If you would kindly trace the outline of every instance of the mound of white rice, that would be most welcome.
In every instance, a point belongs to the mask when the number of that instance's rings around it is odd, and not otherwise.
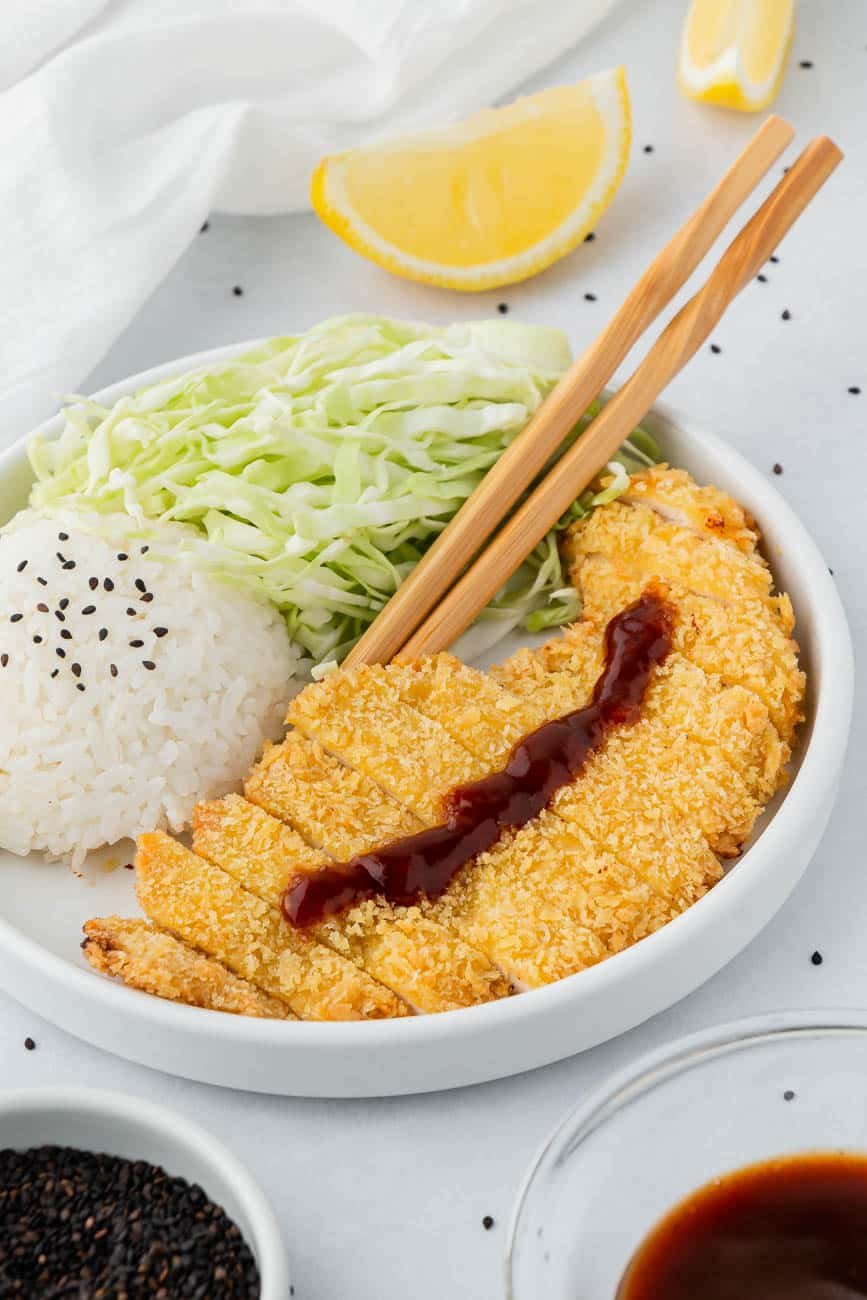
[[[237,788],[266,739],[278,736],[301,658],[279,615],[270,607],[176,558],[177,525],[166,530],[165,543],[146,545],[129,537],[129,519],[99,520],[100,536],[81,531],[81,521],[63,516],[50,519],[23,518],[0,538],[0,846],[19,854],[38,851],[79,864],[89,850],[158,827],[182,830],[196,802]]]

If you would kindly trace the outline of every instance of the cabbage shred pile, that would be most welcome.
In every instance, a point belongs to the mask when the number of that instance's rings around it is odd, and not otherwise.
[[[58,440],[35,439],[29,451],[36,479],[30,503],[37,511],[75,510],[87,515],[126,512],[136,535],[159,543],[159,524],[174,520],[195,526],[187,548],[217,576],[257,592],[283,612],[290,634],[316,663],[341,659],[552,388],[572,359],[565,336],[556,330],[504,321],[483,321],[440,328],[357,314],[324,322],[302,336],[277,338],[236,359],[160,382],[108,407],[80,398],[66,408]],[[577,614],[576,594],[562,574],[555,528],[482,616],[464,653],[476,653],[518,624],[534,632],[572,620]],[[621,493],[631,472],[659,458],[651,439],[639,429],[619,452],[605,491],[585,493],[557,528]]]

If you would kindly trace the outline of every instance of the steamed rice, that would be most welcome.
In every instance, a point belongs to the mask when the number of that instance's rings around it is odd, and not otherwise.
[[[235,789],[266,740],[277,736],[303,660],[273,607],[208,576],[176,555],[181,527],[167,527],[163,543],[146,545],[129,537],[130,521],[122,516],[99,520],[100,537],[83,531],[81,517],[21,518],[0,539],[0,846],[21,855],[36,851],[80,864],[88,851],[156,827],[182,830],[196,802]]]

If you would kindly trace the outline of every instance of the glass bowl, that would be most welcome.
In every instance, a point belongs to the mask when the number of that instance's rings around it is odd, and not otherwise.
[[[506,1262],[508,1300],[615,1300],[620,1280],[635,1250],[664,1214],[691,1192],[723,1173],[771,1158],[810,1150],[867,1152],[867,1011],[846,1010],[811,1013],[781,1013],[738,1022],[683,1039],[644,1059],[570,1114],[546,1145],[527,1176],[513,1216]]]

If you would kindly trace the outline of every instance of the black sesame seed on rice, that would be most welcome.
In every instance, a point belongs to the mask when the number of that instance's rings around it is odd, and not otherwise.
[[[56,557],[62,565],[66,562],[66,558],[60,551],[56,552]]]
[[[55,616],[59,622],[65,622],[65,615],[62,610],[58,609],[53,612],[55,612]]]
[[[59,609],[65,611],[68,607],[70,603],[69,598],[63,597],[59,602]]]
[[[784,309],[781,314],[781,319],[784,321],[789,321],[791,318],[791,313],[789,309]]]
[[[77,690],[81,692],[85,692],[86,688],[84,684],[78,681],[77,686]]]
[[[25,559],[20,562],[17,567],[17,572],[22,573],[27,566],[28,561]]]
[[[69,540],[69,535],[65,532],[58,532],[58,540],[62,542]]]
[[[64,640],[72,640],[72,633],[68,628],[64,628],[60,630],[60,637]]]
[[[149,660],[142,660],[143,666],[146,670],[151,671],[155,670],[156,665],[153,661]]]
[[[149,549],[150,549],[148,545],[143,545],[140,549],[140,554],[144,555],[148,553]]]
[[[144,647],[144,641],[140,639],[134,639],[129,642],[129,646],[136,649]]]
[[[164,627],[157,627],[153,629],[154,635],[158,638],[162,638],[168,634],[168,629]]]
[[[56,668],[51,672],[50,676],[52,679],[56,678],[59,674],[60,669]]]
[[[93,576],[89,578],[88,584],[91,591],[96,590],[99,584],[99,580]]]
[[[153,593],[145,592],[140,598],[143,603],[148,603],[152,602],[154,598]]]
[[[110,666],[110,673],[113,678],[116,678],[118,675],[118,670],[116,665],[112,663]]]
[[[73,674],[76,678],[80,678],[82,670],[81,665],[76,662],[71,664],[71,670]]]
[[[4,668],[8,666],[9,660],[9,654],[5,652],[0,655],[0,667]]]
[[[43,602],[39,602],[36,607],[37,611],[44,613],[48,613],[49,609],[48,605]]]
[[[55,652],[56,656],[64,660],[66,656],[65,650],[61,647],[56,647]]]
[[[122,553],[118,553],[116,557],[118,561],[122,562],[127,561],[129,557],[127,553],[120,552]]]
[[[68,571],[73,569],[77,566],[74,560],[70,560],[65,562],[62,566],[63,570]]]
[[[106,592],[110,592],[114,590],[114,583],[111,578],[106,577],[103,582],[103,586]]]
[[[135,617],[138,611],[132,606],[126,608],[126,613],[128,616]]]
[[[33,643],[38,645],[42,643],[43,639],[40,635],[35,635],[33,638]]]
[[[15,613],[10,616],[10,623],[17,623],[23,619],[23,615],[20,613]]]
[[[134,584],[134,585],[138,591],[144,593],[147,589],[146,585],[141,578],[136,578]]]
[[[37,578],[37,582],[44,587],[48,585],[47,581],[44,577],[38,576]]]
[[[101,642],[106,640],[108,636],[108,629],[103,627],[99,629],[98,636],[99,641]]]
[[[82,615],[87,616],[91,615],[96,612],[96,608],[93,604],[83,607],[81,611]]]

